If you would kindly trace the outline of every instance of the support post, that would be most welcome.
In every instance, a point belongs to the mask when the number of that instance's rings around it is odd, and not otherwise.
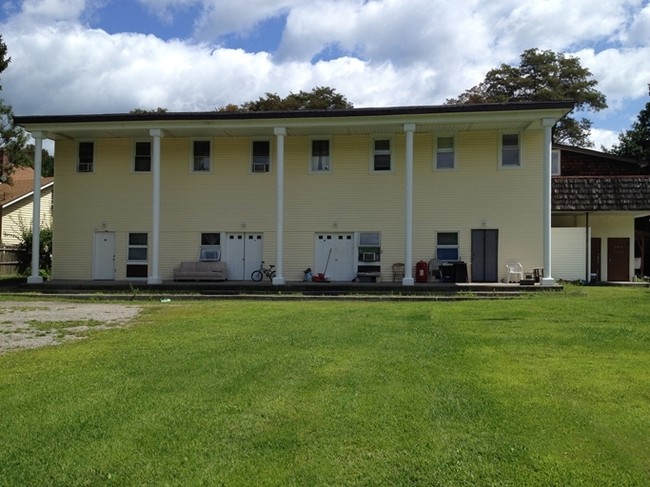
[[[405,124],[404,129],[406,136],[405,173],[405,258],[404,276],[402,282],[403,286],[414,286],[414,279],[412,273],[412,253],[413,231],[413,141],[414,133],[416,128],[415,124]]]
[[[551,182],[552,174],[551,160],[552,156],[552,128],[556,121],[552,119],[543,119],[542,124],[544,129],[543,174],[543,258],[544,274],[540,282],[541,286],[555,286],[555,281],[552,275],[552,225],[551,218],[552,196],[552,186]]]
[[[273,285],[285,285],[285,280],[283,274],[283,259],[284,237],[284,145],[286,133],[286,128],[282,127],[277,127],[273,130],[276,137],[277,158],[276,156],[276,234],[277,238],[276,245],[276,276],[273,280]]]
[[[149,274],[147,284],[162,284],[162,279],[159,274],[160,244],[160,178],[161,166],[160,162],[161,156],[161,139],[165,133],[160,129],[150,129],[150,135],[152,138],[152,159],[151,163],[152,177],[152,218],[151,257]]]
[[[42,142],[45,135],[41,132],[33,132],[32,136],[35,142],[34,155],[34,171],[33,196],[32,242],[31,274],[26,281],[30,284],[38,284],[43,282],[43,278],[40,275],[40,223],[41,201],[41,184],[42,162]]]

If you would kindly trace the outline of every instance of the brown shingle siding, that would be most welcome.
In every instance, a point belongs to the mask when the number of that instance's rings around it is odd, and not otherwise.
[[[554,211],[650,211],[650,176],[630,176],[604,177],[554,177],[552,183],[552,206]]]

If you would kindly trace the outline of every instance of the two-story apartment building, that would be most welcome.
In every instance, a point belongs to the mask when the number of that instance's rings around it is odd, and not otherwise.
[[[301,280],[307,267],[336,281],[351,281],[361,273],[391,279],[392,263],[407,262],[402,284],[413,285],[416,263],[421,260],[464,261],[473,282],[496,282],[505,278],[505,262],[516,259],[527,269],[544,268],[543,284],[553,284],[551,261],[551,127],[574,106],[569,102],[370,108],[331,111],[114,114],[16,117],[16,121],[33,135],[38,148],[44,138],[55,140],[55,177],[57,181],[53,221],[53,279],[110,280],[145,279],[152,284],[172,279],[176,265],[208,255],[226,262],[230,280],[247,280],[262,260],[277,265],[276,285]],[[39,282],[36,273],[29,282]]]

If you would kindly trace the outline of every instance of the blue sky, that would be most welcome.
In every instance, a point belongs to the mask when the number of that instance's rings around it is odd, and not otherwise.
[[[172,111],[210,110],[231,103],[240,103],[273,92],[284,95],[318,86],[333,86],[357,107],[368,106],[441,104],[481,81],[488,70],[503,63],[516,64],[523,50],[534,47],[576,55],[600,83],[598,87],[607,97],[609,109],[587,115],[594,123],[592,137],[597,147],[615,142],[617,133],[630,127],[639,110],[649,101],[647,85],[650,81],[650,8],[648,0],[463,0],[453,3],[441,0],[180,0],[0,0],[0,30],[13,62],[1,76],[2,96],[20,114],[91,113],[123,112],[131,109],[165,107]]]

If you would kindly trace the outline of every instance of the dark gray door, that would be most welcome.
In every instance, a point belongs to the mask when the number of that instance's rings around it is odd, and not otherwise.
[[[498,230],[494,229],[487,230],[481,229],[479,230],[472,230],[472,255],[471,268],[472,282],[498,282]]]

